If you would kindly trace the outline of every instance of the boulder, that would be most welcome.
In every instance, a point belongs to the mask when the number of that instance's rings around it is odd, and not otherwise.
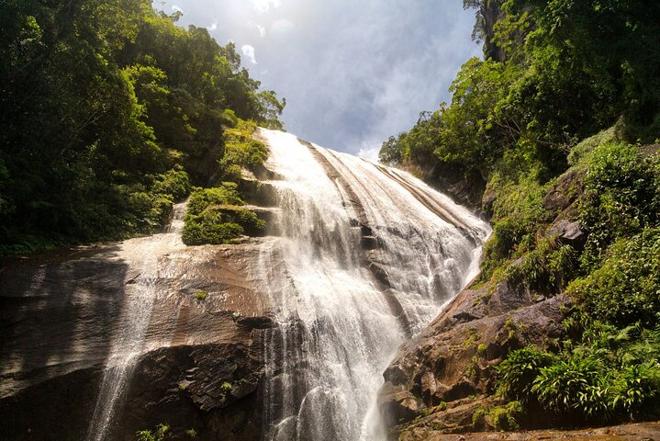
[[[401,347],[397,355],[384,373],[385,383],[380,392],[379,408],[387,423],[396,433],[407,428],[415,418],[439,412],[444,424],[458,430],[465,426],[443,410],[438,410],[439,404],[459,402],[463,409],[472,408],[470,397],[489,395],[494,391],[494,368],[510,350],[533,344],[546,347],[562,334],[561,322],[570,304],[569,299],[562,295],[548,299],[535,297],[522,287],[514,287],[502,282],[493,289],[486,287],[466,289],[459,294],[422,333]]]

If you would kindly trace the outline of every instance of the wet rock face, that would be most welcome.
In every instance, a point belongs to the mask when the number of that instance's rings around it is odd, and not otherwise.
[[[419,420],[411,424],[416,417],[423,417],[425,431],[460,432],[470,428],[465,415],[485,404],[482,397],[491,394],[495,387],[493,369],[509,351],[531,344],[546,346],[562,332],[561,323],[569,302],[563,295],[547,299],[533,297],[527,290],[500,283],[491,293],[487,288],[463,290],[418,337],[402,346],[397,356],[384,373],[385,383],[380,394],[379,407],[389,426],[397,433],[420,432]],[[435,407],[440,405],[444,408],[440,411]]]
[[[483,206],[488,212],[488,203],[482,202],[482,196],[486,187],[486,183],[482,176],[477,173],[466,174],[452,165],[441,164],[434,160],[427,161],[419,161],[415,164],[399,164],[402,168],[421,178],[435,188],[442,189],[443,193],[447,194],[456,202],[477,212],[481,212]],[[430,164],[427,167],[419,164]]]
[[[220,440],[259,440],[262,428],[261,413],[259,403],[259,389],[263,375],[263,360],[259,351],[240,343],[236,344],[217,344],[163,348],[145,354],[138,364],[131,382],[124,410],[119,419],[122,423],[113,434],[114,439],[131,439],[136,431],[166,423],[171,427],[174,438],[185,439],[185,430],[195,429],[197,439]]]
[[[185,430],[194,429],[201,440],[258,440],[262,429],[260,415],[262,378],[264,371],[262,335],[274,325],[268,314],[268,302],[261,293],[257,264],[259,251],[271,239],[265,238],[231,246],[182,247],[159,258],[157,277],[153,280],[155,296],[152,315],[144,337],[144,348],[131,377],[123,402],[117,409],[110,440],[134,439],[134,431],[153,428],[158,424],[168,422],[176,439],[185,439]],[[0,352],[0,440],[85,440],[93,414],[106,361],[110,355],[114,336],[123,323],[123,307],[129,289],[140,277],[140,269],[127,264],[116,244],[6,262],[0,272],[0,321],[3,330]],[[206,293],[205,299],[195,295],[200,292]]]

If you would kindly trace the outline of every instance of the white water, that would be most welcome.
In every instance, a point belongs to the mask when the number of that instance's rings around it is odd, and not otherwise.
[[[278,247],[263,249],[260,265],[279,328],[269,333],[265,341],[267,380],[264,392],[265,439],[277,441],[302,440],[379,440],[385,438],[376,407],[377,393],[383,381],[382,373],[398,347],[409,335],[422,329],[475,273],[482,243],[489,232],[489,226],[463,208],[408,174],[379,167],[356,157],[302,144],[293,135],[261,129],[260,134],[268,142],[271,152],[267,167],[283,178],[269,182],[276,187],[282,212],[279,226],[283,236]],[[360,249],[361,231],[356,219],[367,225],[380,244],[372,251]],[[389,287],[377,282],[368,262],[377,262],[389,279]],[[283,267],[273,264],[283,260]]]
[[[159,258],[168,253],[184,247],[180,237],[186,206],[186,202],[174,205],[172,220],[165,233],[126,241],[121,244],[120,258],[128,263],[131,269],[139,272],[136,278],[125,282],[126,290],[119,323],[113,336],[110,353],[106,362],[104,373],[87,437],[87,441],[102,441],[108,437],[118,405],[122,403],[126,388],[139,357],[145,350],[144,337],[148,327],[157,293],[155,287],[155,282],[159,277],[163,277],[168,268],[159,266]]]

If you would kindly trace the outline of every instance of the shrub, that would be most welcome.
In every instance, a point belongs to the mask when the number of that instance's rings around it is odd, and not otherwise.
[[[186,223],[183,230],[182,237],[183,242],[187,245],[220,244],[226,243],[242,235],[244,231],[240,225],[233,223],[223,222],[222,218],[218,215],[208,216],[193,218],[186,218]]]
[[[596,148],[590,157],[587,175],[585,179],[585,193],[580,204],[580,219],[583,230],[589,234],[583,259],[583,264],[586,269],[591,270],[599,263],[607,248],[617,238],[637,234],[644,228],[658,226],[660,207],[660,155],[644,158],[640,156],[637,147],[620,143],[607,143]]]
[[[583,279],[579,279],[569,285],[567,292],[583,304],[584,308],[603,320],[623,326],[640,321],[644,326],[653,327],[659,322],[660,310],[660,241],[660,229],[646,229],[640,234],[630,239],[621,239],[612,246],[602,266]]]
[[[234,180],[240,178],[242,167],[254,171],[268,158],[268,149],[265,144],[255,139],[253,135],[256,129],[256,123],[252,121],[238,120],[236,126],[225,131],[225,152],[223,157],[220,161],[220,165],[225,179]]]
[[[236,184],[232,183],[223,183],[217,187],[201,189],[197,189],[192,193],[188,204],[187,215],[199,215],[210,206],[215,205],[244,205],[243,201],[238,193]]]
[[[538,242],[535,249],[523,255],[520,261],[507,267],[505,275],[506,279],[516,285],[523,285],[538,292],[549,293],[555,293],[565,286],[567,280],[571,280],[575,272],[577,260],[577,251],[569,245],[559,245],[546,239]]]
[[[164,423],[160,423],[154,431],[148,430],[144,430],[136,432],[136,437],[137,441],[163,441],[169,437],[170,428],[168,424]]]
[[[265,228],[265,222],[259,218],[253,211],[240,206],[243,202],[238,195],[235,184],[225,183],[221,186],[213,188],[197,190],[191,195],[182,236],[183,241],[188,245],[215,244],[227,243],[243,234],[256,235],[261,234]]]
[[[658,415],[659,405],[656,398],[660,395],[660,365],[656,356],[655,360],[647,361],[643,363],[630,365],[619,371],[612,381],[609,390],[610,407],[615,411],[626,415],[631,419],[635,419],[637,415],[644,413],[650,416]],[[649,408],[645,407],[650,404]]]
[[[183,241],[188,245],[215,244],[220,244],[227,243],[236,238],[244,234],[256,235],[263,231],[265,227],[265,222],[257,217],[255,213],[250,210],[241,207],[228,206],[210,207],[197,216],[187,214],[182,236]]]
[[[157,193],[170,195],[175,201],[181,200],[190,193],[191,189],[190,181],[188,175],[185,171],[173,169],[159,175],[154,184],[152,191]]]
[[[504,397],[509,399],[518,400],[525,403],[535,400],[535,396],[532,392],[532,384],[539,374],[541,369],[550,365],[556,360],[556,356],[532,346],[510,352],[506,359],[499,364],[496,369],[498,376],[498,393]]]
[[[527,174],[516,177],[515,183],[496,173],[488,184],[490,189],[495,195],[495,201],[493,205],[493,234],[484,247],[484,261],[482,265],[482,278],[489,278],[498,267],[507,259],[533,249],[535,241],[534,234],[547,214],[543,206],[544,187],[538,183],[538,171],[534,169]]]
[[[544,407],[560,414],[577,412],[582,415],[593,417],[609,415],[611,411],[607,397],[607,372],[602,362],[596,358],[579,354],[557,362],[551,365],[540,369],[539,374],[533,382],[532,391]]]

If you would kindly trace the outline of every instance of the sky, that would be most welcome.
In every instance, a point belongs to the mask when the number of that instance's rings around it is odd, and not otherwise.
[[[408,129],[415,123],[421,111],[437,109],[440,103],[450,99],[448,88],[461,65],[471,57],[481,55],[481,49],[470,37],[474,20],[474,11],[463,11],[461,0],[155,0],[155,6],[167,12],[179,11],[184,14],[178,24],[205,27],[222,44],[233,41],[242,56],[242,62],[252,77],[262,82],[262,88],[274,90],[288,101],[283,116],[286,130],[319,145],[368,157],[374,159],[384,139]]]

